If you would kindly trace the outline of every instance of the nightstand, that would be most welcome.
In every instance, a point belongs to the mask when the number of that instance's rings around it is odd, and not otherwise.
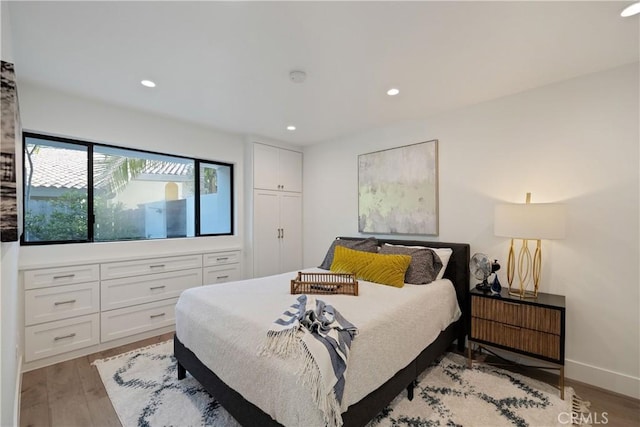
[[[506,288],[499,294],[484,293],[473,288],[470,292],[470,329],[468,353],[469,367],[472,367],[472,342],[480,349],[490,347],[528,356],[548,363],[548,366],[529,366],[531,367],[560,370],[559,388],[562,400],[564,397],[564,363],[565,341],[565,296],[539,293],[537,299],[523,299],[509,295]]]

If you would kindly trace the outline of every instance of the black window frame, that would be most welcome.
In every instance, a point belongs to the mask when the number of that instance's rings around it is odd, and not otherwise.
[[[72,138],[48,135],[44,133],[22,131],[22,149],[24,154],[28,138],[35,138],[55,142],[60,142],[85,147],[87,151],[87,239],[48,241],[25,241],[25,222],[26,212],[22,215],[23,231],[20,237],[20,246],[34,246],[87,243],[131,242],[152,241],[188,238],[226,236],[234,235],[235,229],[235,169],[233,163],[207,159],[197,158],[169,153],[163,153],[154,151],[80,140]],[[193,161],[194,165],[194,236],[172,237],[149,239],[142,239],[99,241],[94,241],[95,215],[94,211],[93,156],[94,147],[103,147],[119,149],[148,154],[173,157]],[[230,231],[223,233],[201,233],[200,211],[200,163],[218,165],[230,168]],[[27,182],[25,174],[26,170],[27,155],[23,155],[22,164],[23,186],[23,206],[26,206],[26,190]]]

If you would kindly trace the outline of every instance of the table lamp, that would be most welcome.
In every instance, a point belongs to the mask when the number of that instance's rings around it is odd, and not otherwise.
[[[526,193],[526,204],[503,204],[495,206],[494,227],[495,236],[507,237],[511,239],[507,265],[507,275],[509,294],[523,298],[536,298],[538,294],[539,282],[541,271],[542,254],[541,239],[562,239],[565,235],[565,208],[563,204],[543,203],[530,203],[532,193]],[[514,289],[513,284],[515,269],[514,239],[523,240],[518,255],[517,272],[520,285]],[[533,258],[528,247],[528,240],[536,240],[536,248]],[[532,280],[533,290],[528,289]]]

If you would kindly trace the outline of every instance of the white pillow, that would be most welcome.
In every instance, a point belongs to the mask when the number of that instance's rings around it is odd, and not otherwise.
[[[443,266],[437,275],[436,280],[442,279],[453,251],[451,248],[428,248],[435,252],[440,258]]]
[[[392,246],[397,246],[411,248],[425,248],[433,250],[440,258],[442,263],[442,267],[438,273],[435,280],[442,279],[453,251],[451,248],[434,248],[423,246],[414,246],[396,245],[385,243],[385,245]]]

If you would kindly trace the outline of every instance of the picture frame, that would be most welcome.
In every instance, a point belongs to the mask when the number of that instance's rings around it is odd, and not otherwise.
[[[358,155],[358,229],[359,233],[380,234],[439,235],[438,173],[438,140],[430,140],[424,142]]]
[[[0,72],[1,81],[0,86],[1,107],[0,114],[1,125],[0,146],[0,241],[5,242],[17,241],[20,234],[18,197],[16,160],[16,144],[21,138],[21,128],[19,118],[16,81],[14,67],[12,63],[1,61]]]

